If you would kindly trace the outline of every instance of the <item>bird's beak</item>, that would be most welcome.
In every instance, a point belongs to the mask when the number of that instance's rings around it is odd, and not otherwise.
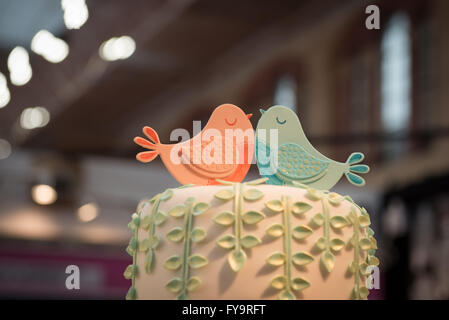
[[[254,114],[252,114],[248,114],[246,115],[249,120],[253,115]]]
[[[261,109],[258,110],[260,111],[262,115],[265,113],[265,110]]]

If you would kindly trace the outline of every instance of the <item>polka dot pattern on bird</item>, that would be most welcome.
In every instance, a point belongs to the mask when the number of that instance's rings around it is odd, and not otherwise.
[[[298,180],[311,178],[319,174],[328,168],[329,164],[327,161],[318,159],[309,154],[300,146],[293,143],[287,143],[280,146],[278,150],[278,172],[280,176],[283,176],[282,180],[286,179]]]

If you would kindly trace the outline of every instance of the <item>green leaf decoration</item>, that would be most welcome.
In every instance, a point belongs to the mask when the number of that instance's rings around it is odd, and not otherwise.
[[[245,235],[240,241],[242,246],[247,249],[253,248],[253,247],[258,245],[261,244],[261,240],[257,237],[252,235]]]
[[[126,300],[135,300],[137,296],[137,293],[135,287],[130,287],[130,288],[127,293],[126,298]]]
[[[318,250],[322,251],[326,249],[326,240],[322,237],[320,237],[315,244],[315,246]]]
[[[335,263],[335,259],[334,255],[330,252],[328,251],[324,251],[321,256],[320,261],[322,265],[326,270],[326,271],[330,273],[334,267]]]
[[[324,218],[322,214],[320,213],[318,213],[314,215],[311,221],[315,226],[319,226],[323,225],[324,221]]]
[[[348,215],[348,220],[353,224],[355,224],[357,221],[357,216],[355,211],[355,207],[353,206],[352,206],[349,214]]]
[[[201,280],[197,277],[194,276],[189,279],[186,285],[186,288],[188,292],[190,292],[194,290],[200,286],[201,284]]]
[[[292,209],[292,213],[296,215],[301,215],[303,214],[312,208],[313,207],[309,204],[304,202],[297,202],[293,204]]]
[[[214,222],[220,225],[227,226],[231,225],[234,221],[235,219],[235,214],[229,211],[225,211],[216,215],[213,219]]]
[[[357,300],[359,297],[359,295],[358,295],[356,290],[355,289],[354,287],[351,291],[350,298],[352,300]]]
[[[246,261],[247,257],[244,251],[240,249],[241,250],[233,250],[228,256],[228,262],[232,270],[235,272],[239,271],[242,268]]]
[[[160,200],[163,201],[167,201],[172,198],[173,194],[173,190],[169,189],[168,189],[160,196]]]
[[[156,249],[160,242],[160,240],[158,236],[153,236],[153,240],[154,241],[150,242],[150,248],[155,249]]]
[[[342,196],[334,192],[332,192],[328,194],[328,199],[329,203],[333,205],[334,206],[339,206],[340,204],[344,199]]]
[[[378,266],[380,263],[379,259],[377,257],[373,256],[368,256],[368,264],[371,265]]]
[[[149,250],[145,258],[145,265],[144,265],[146,273],[150,273],[154,271],[155,263],[155,254],[153,249]]]
[[[368,227],[367,230],[368,235],[370,236],[374,236],[375,233],[374,230]]]
[[[192,236],[191,238],[193,242],[200,242],[204,240],[206,236],[207,235],[205,230],[202,228],[198,227],[194,229],[191,234]]]
[[[283,290],[279,295],[279,299],[282,300],[295,300],[295,295],[289,290]]]
[[[188,263],[191,268],[196,269],[200,268],[208,264],[208,259],[205,257],[199,254],[194,254],[188,258]]]
[[[137,228],[135,226],[132,221],[130,222],[129,222],[127,226],[131,231],[135,231]]]
[[[137,250],[138,244],[137,239],[136,241],[135,237],[132,237],[130,240],[129,246],[133,249],[131,250],[135,250],[133,251]]]
[[[285,288],[287,281],[286,277],[282,275],[278,275],[271,280],[270,285],[274,288],[278,290],[281,290]]]
[[[183,292],[179,294],[176,298],[176,300],[188,300],[189,298],[188,294],[184,291]]]
[[[137,213],[133,213],[132,217],[132,221],[135,227],[138,228],[140,225],[140,218],[138,214]]]
[[[149,227],[151,222],[151,217],[150,215],[146,215],[142,220],[141,218],[141,227],[146,230],[148,230]]]
[[[174,242],[178,242],[182,240],[184,237],[184,233],[183,229],[179,227],[176,227],[172,229],[166,234],[167,239]]]
[[[225,249],[230,249],[234,248],[236,241],[235,236],[230,234],[228,234],[221,236],[217,241],[217,245]]]
[[[204,213],[209,209],[210,205],[208,203],[202,202],[198,202],[193,208],[193,214],[194,216],[198,216]]]
[[[361,210],[361,215],[364,216],[369,216],[369,215],[366,210],[366,209],[362,207]]]
[[[267,181],[269,179],[267,178],[261,178],[247,182],[245,182],[245,185],[256,186],[254,185],[259,185]]]
[[[134,250],[128,245],[126,249],[124,250],[131,256],[135,255],[134,254]]]
[[[359,241],[359,245],[362,250],[367,250],[371,248],[371,241],[367,238],[363,238]]]
[[[216,181],[224,185],[234,185],[234,182],[230,181],[228,181],[220,179],[215,179]]]
[[[232,199],[234,196],[234,192],[230,189],[225,189],[218,191],[215,195],[216,198],[222,200],[226,201]]]
[[[359,223],[361,227],[368,227],[371,223],[370,218],[369,216],[365,216],[363,215],[358,218],[359,219]]]
[[[297,240],[302,240],[306,238],[312,234],[313,232],[313,231],[310,227],[306,226],[298,226],[292,229],[292,237]]]
[[[138,269],[137,265],[128,265],[123,274],[125,279],[132,279],[132,277],[137,275],[138,271]]]
[[[369,239],[371,244],[371,248],[376,250],[378,249],[377,244],[377,240],[373,237],[371,236]]]
[[[367,275],[367,271],[368,265],[366,262],[362,262],[359,266],[359,269],[360,273],[362,276]]]
[[[167,290],[173,293],[177,293],[181,291],[182,287],[182,281],[180,278],[176,277],[176,278],[171,279],[165,286]]]
[[[332,250],[337,252],[341,250],[345,247],[345,242],[343,240],[336,238],[335,238],[330,241],[330,247]]]
[[[334,216],[330,219],[330,223],[332,227],[336,229],[340,229],[348,225],[348,222],[346,218],[342,216]]]
[[[279,200],[270,200],[265,203],[265,206],[269,209],[275,212],[282,212],[284,208],[282,202]]]
[[[291,286],[293,290],[297,291],[301,291],[309,287],[310,285],[310,283],[302,278],[297,277],[293,279],[292,282]]]
[[[276,252],[272,254],[266,259],[266,263],[273,266],[280,266],[284,264],[285,262],[286,257],[284,253],[280,252]]]
[[[272,225],[266,229],[266,234],[274,238],[276,238],[281,237],[284,233],[284,227],[280,224],[274,224]]]
[[[376,250],[374,249],[369,249],[368,251],[368,255],[372,256],[375,255]]]
[[[167,259],[164,263],[164,267],[169,270],[173,270],[171,271],[177,270],[181,267],[182,263],[181,257],[178,255],[174,255],[167,258]]]
[[[177,188],[178,189],[183,189],[188,188],[194,186],[194,184],[185,184],[187,185],[183,185]]]
[[[145,240],[140,241],[138,246],[139,251],[146,252],[150,247],[150,243],[151,245],[150,239],[143,239]]]
[[[243,222],[250,225],[255,224],[259,222],[265,218],[265,216],[263,213],[256,211],[251,210],[244,213],[242,217]]]
[[[359,288],[359,295],[360,299],[365,299],[367,298],[369,294],[369,290],[365,287],[363,286]]]
[[[180,204],[171,208],[168,212],[169,215],[173,217],[178,218],[182,217],[185,213],[187,209],[185,205],[181,204]]]
[[[163,212],[162,211],[158,211],[155,216],[155,225],[158,226],[162,225],[166,220],[167,219],[167,215]]]
[[[264,195],[260,190],[256,189],[252,188],[254,189],[249,189],[243,192],[243,198],[248,201],[256,201],[262,198]]]
[[[299,266],[303,266],[308,264],[312,262],[314,259],[311,255],[305,252],[298,252],[292,256],[292,261],[295,265]]]
[[[312,188],[308,188],[307,191],[306,197],[313,201],[315,201],[319,200],[323,197],[323,193],[320,191]]]
[[[354,274],[356,271],[357,267],[357,263],[354,261],[352,261],[348,267],[348,271],[352,274]]]
[[[350,248],[354,247],[356,244],[356,239],[354,234],[348,241],[347,243],[347,247]]]

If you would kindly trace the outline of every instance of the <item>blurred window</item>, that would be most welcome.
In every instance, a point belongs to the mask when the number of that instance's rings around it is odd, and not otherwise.
[[[398,13],[393,16],[387,24],[382,37],[381,48],[382,59],[381,62],[381,82],[382,126],[387,133],[396,134],[403,134],[409,127],[411,115],[411,98],[410,94],[411,86],[411,57],[410,34],[410,22],[408,16],[403,13]],[[387,157],[390,158],[401,154],[405,149],[405,143],[392,141],[386,144],[385,149]]]
[[[282,105],[291,108],[295,112],[297,112],[297,83],[293,77],[289,75],[282,75],[277,81],[274,93],[274,105]]]

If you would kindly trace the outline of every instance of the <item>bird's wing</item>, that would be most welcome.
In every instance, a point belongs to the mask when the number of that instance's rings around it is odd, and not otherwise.
[[[223,178],[228,176],[234,172],[237,167],[237,163],[235,160],[238,156],[237,147],[232,150],[228,150],[228,152],[232,152],[232,163],[226,163],[225,158],[226,151],[224,147],[222,152],[221,161],[214,162],[211,158],[209,162],[205,158],[210,152],[204,150],[211,142],[202,142],[198,141],[191,144],[189,150],[184,148],[182,155],[182,162],[186,165],[193,171],[198,174],[210,178]],[[223,144],[226,146],[232,146],[229,144]],[[215,151],[212,152],[212,158]]]
[[[286,143],[279,146],[277,154],[272,155],[277,158],[277,165],[276,176],[283,181],[289,181],[293,180],[298,181],[314,181],[321,178],[327,171],[329,165],[328,161],[317,158],[308,153],[305,149],[298,145],[293,143]]]

